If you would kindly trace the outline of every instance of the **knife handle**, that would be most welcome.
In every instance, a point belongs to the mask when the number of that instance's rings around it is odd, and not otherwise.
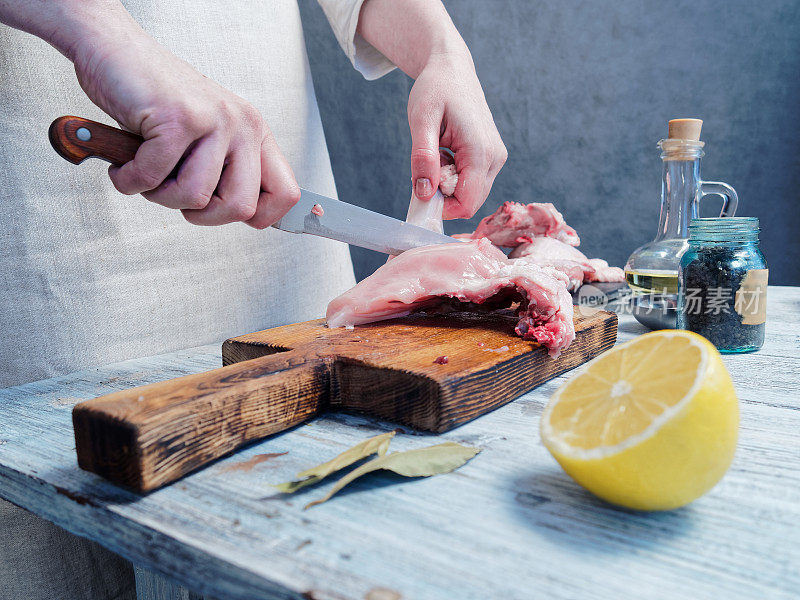
[[[49,129],[49,137],[51,144],[58,154],[70,162],[77,164],[90,157],[98,158],[109,162],[115,166],[120,166],[134,159],[137,150],[144,140],[141,136],[107,125],[94,121],[74,116],[62,116],[53,121]]]

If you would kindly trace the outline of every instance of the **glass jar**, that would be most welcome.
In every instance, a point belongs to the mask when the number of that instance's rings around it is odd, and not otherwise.
[[[768,271],[766,261],[758,245],[759,221],[755,217],[695,218],[689,226],[688,249],[681,258],[679,278],[678,328],[692,331],[705,337],[724,353],[738,353],[758,350],[764,343],[766,315],[766,300]]]

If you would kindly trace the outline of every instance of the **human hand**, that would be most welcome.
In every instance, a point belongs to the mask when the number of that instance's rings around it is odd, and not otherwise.
[[[139,134],[145,139],[133,160],[120,167],[109,167],[109,174],[115,187],[124,194],[141,194],[150,201],[181,211],[189,222],[199,225],[217,225],[241,220],[256,228],[265,228],[278,220],[298,201],[300,192],[291,169],[258,110],[247,102],[208,78],[155,42],[123,11],[115,16],[114,35],[97,34],[90,45],[74,47],[70,53],[81,86],[90,99],[126,129]],[[169,175],[180,161],[177,178]]]
[[[458,176],[458,183],[453,196],[445,198],[444,219],[468,218],[475,214],[487,197],[497,174],[507,159],[507,152],[495,125],[468,52],[433,54],[417,77],[409,97],[408,115],[412,138],[411,168],[416,197],[425,200],[430,199],[440,183],[440,146],[452,150]]]

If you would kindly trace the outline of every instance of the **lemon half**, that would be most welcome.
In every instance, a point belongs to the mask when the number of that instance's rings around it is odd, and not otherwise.
[[[722,478],[732,462],[737,442],[739,416],[738,403],[730,376],[717,349],[705,338],[687,331],[675,330],[649,333],[612,349],[586,364],[552,396],[541,417],[541,434],[546,447],[569,475],[589,491],[611,503],[639,510],[667,510],[685,505],[707,492]]]

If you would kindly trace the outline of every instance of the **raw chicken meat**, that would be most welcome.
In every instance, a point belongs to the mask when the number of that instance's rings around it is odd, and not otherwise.
[[[571,245],[562,242],[553,238],[545,237],[538,237],[528,242],[520,245],[514,248],[509,255],[510,258],[516,258],[526,256],[534,256],[543,259],[559,259],[582,263],[588,260],[586,256],[577,248]]]
[[[567,225],[561,213],[550,203],[531,203],[526,205],[514,202],[505,202],[495,213],[481,220],[471,238],[476,239],[486,237],[494,244],[498,246],[513,248],[541,236],[551,237],[572,246],[578,246],[580,242],[579,236],[573,228]]]
[[[567,225],[562,216],[551,203],[533,203],[526,205],[506,201],[495,213],[483,219],[472,234],[457,234],[453,236],[459,239],[478,239],[484,236],[498,246],[513,248],[509,255],[510,259],[523,259],[538,266],[555,268],[568,276],[568,290],[575,291],[585,282],[624,282],[624,273],[622,269],[611,267],[603,259],[590,259],[577,249],[580,240],[575,230]]]
[[[573,341],[574,335],[572,299],[567,291],[568,278],[560,271],[521,260],[510,260],[486,238],[459,244],[449,244],[421,247],[406,251],[381,267],[377,271],[331,302],[326,313],[329,327],[355,325],[404,316],[416,311],[449,309],[453,310],[492,309],[505,308],[518,301],[516,333],[526,339],[533,339],[549,349],[550,355],[555,357]]]
[[[442,164],[440,172],[440,177],[439,188],[444,196],[452,196],[454,195],[458,180],[458,175],[454,164]]]
[[[439,188],[431,199],[427,201],[422,201],[417,198],[412,187],[412,192],[406,222],[443,234],[442,215],[445,197],[453,195],[458,181],[458,176],[452,157],[445,152],[440,150],[440,177]]]
[[[586,279],[588,270],[593,270],[584,264],[568,260],[558,259],[538,259],[533,256],[519,257],[521,258],[511,259],[530,263],[543,267],[547,266],[555,269],[567,276],[568,280],[567,289],[571,292],[577,291]]]
[[[592,259],[588,259],[588,263],[595,271],[588,277],[587,281],[594,282],[623,282],[626,280],[624,270],[618,267],[610,266],[607,261],[597,258]]]
[[[413,192],[411,198],[407,215],[406,222],[434,231],[438,233],[443,233],[443,226],[442,215],[444,203],[444,197],[441,191],[437,190],[431,198],[427,201],[420,201]]]
[[[529,261],[541,266],[549,266],[560,270],[570,276],[570,290],[576,289],[584,282],[621,282],[625,281],[624,271],[617,267],[611,267],[604,259],[588,259],[579,249],[553,238],[545,237],[538,237],[529,242],[518,246],[509,254],[509,258]]]

